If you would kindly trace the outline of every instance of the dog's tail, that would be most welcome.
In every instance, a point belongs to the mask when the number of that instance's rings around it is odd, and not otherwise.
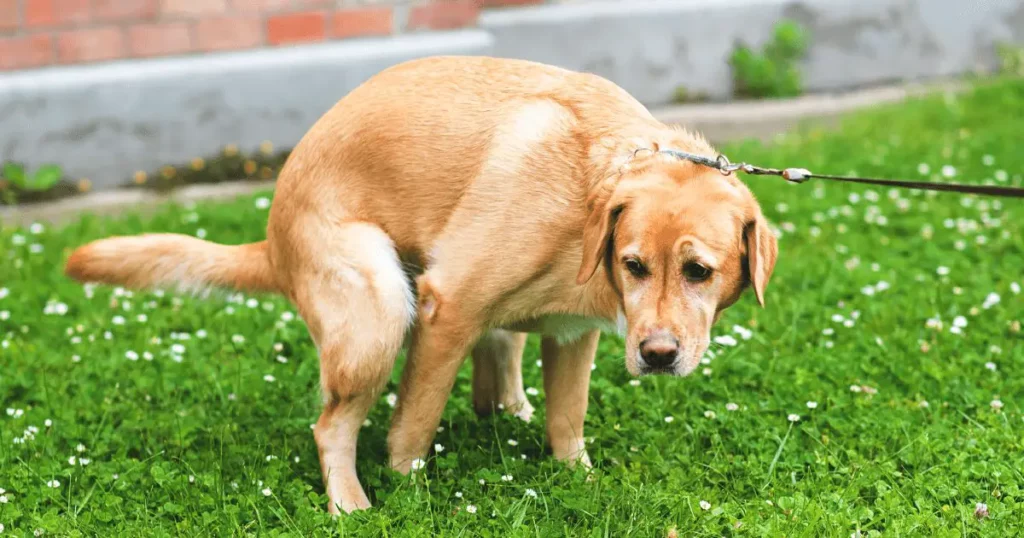
[[[268,256],[266,241],[234,246],[222,245],[180,234],[143,234],[145,235],[114,237],[95,241],[80,247],[71,254],[65,268],[65,274],[75,280],[85,283],[117,284],[132,289],[146,289],[163,288],[194,292],[215,288],[226,288],[242,291],[280,291],[275,281]]]

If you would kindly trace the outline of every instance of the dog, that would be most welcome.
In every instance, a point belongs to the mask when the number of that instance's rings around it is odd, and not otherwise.
[[[673,148],[714,158],[716,153],[701,136],[661,123],[626,91],[602,77],[528,61],[470,56],[413,59],[381,71],[342,98],[314,124],[289,155],[277,181],[264,242],[227,246],[173,233],[106,238],[79,247],[69,256],[64,273],[79,282],[118,284],[132,289],[177,288],[191,290],[215,287],[284,294],[296,307],[318,349],[324,408],[313,430],[332,515],[371,507],[356,473],[356,440],[361,424],[382,390],[403,345],[410,349],[387,442],[391,467],[405,474],[425,459],[459,368],[468,354],[474,358],[473,401],[478,413],[502,406],[526,419],[533,412],[522,390],[520,365],[527,332],[541,334],[547,439],[555,459],[590,467],[583,436],[590,374],[601,331],[619,333],[626,342],[625,368],[632,374],[689,375],[707,349],[712,325],[751,286],[761,307],[777,255],[776,239],[752,193],[736,177],[661,152]]]

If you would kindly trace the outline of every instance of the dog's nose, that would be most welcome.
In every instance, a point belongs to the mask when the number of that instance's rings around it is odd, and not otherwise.
[[[676,338],[669,336],[655,336],[643,340],[640,345],[640,350],[641,356],[645,363],[653,368],[664,368],[673,364],[677,358],[679,347],[679,342]]]

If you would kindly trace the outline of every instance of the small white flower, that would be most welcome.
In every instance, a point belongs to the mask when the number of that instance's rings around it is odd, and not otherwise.
[[[1020,294],[1021,290],[1022,289],[1020,284],[1016,282],[1011,282],[1009,286],[1012,293],[1016,294]]]
[[[0,287],[0,299],[2,299],[6,298],[9,294],[9,289],[5,287]]]
[[[263,495],[268,497],[272,495],[272,490],[268,487],[269,488],[265,488],[261,491]]]
[[[271,204],[270,200],[266,197],[260,197],[255,200],[255,207],[258,209],[264,210],[269,208]]]
[[[513,480],[513,476],[512,475],[504,474],[506,475],[502,475],[501,480],[504,482],[510,482]]]
[[[927,408],[929,407],[929,403],[925,400],[923,400],[919,402],[918,405],[920,408]]]
[[[986,362],[985,364],[985,368],[993,372],[997,370],[997,365],[993,362]]]
[[[674,421],[674,417],[672,416],[667,416],[663,418],[666,423],[670,423]]]
[[[207,331],[203,329],[199,329],[195,333],[197,337],[201,339],[206,338],[207,334]]]
[[[60,483],[57,479],[52,479],[47,482],[47,486],[51,488],[58,488],[60,487]]]
[[[535,396],[539,395],[539,390],[533,387],[529,387],[524,390],[526,394],[531,396]]]
[[[278,362],[283,364],[288,362],[288,359],[285,357],[281,355],[277,355],[276,359],[277,361]]]
[[[171,352],[177,354],[184,354],[186,350],[185,346],[179,343],[176,343],[171,346]]]
[[[48,428],[52,427],[53,425],[53,421],[50,419],[45,419],[44,422],[44,426]]]
[[[0,504],[7,504],[9,501],[8,497],[9,496],[0,494]],[[0,530],[2,530],[2,525],[0,525]]]
[[[700,500],[699,505],[701,509],[706,511],[710,509],[711,508],[711,504],[704,500]]]
[[[957,172],[956,168],[950,165],[944,165],[941,170],[942,175],[947,178],[952,178],[956,176]]]
[[[82,466],[86,466],[90,464],[91,463],[91,459],[82,457],[83,458],[79,458],[79,464]]]
[[[818,406],[818,402],[814,401],[808,401],[806,404],[809,409],[816,409]]]
[[[704,412],[704,416],[709,419],[715,419],[716,417],[716,413],[711,410],[707,410]]]
[[[236,334],[232,336],[232,342],[236,344],[241,344],[245,342],[245,337],[239,334]]]
[[[276,378],[272,375],[268,374],[264,376],[263,375],[263,380],[269,383],[276,381]]]
[[[921,175],[928,175],[930,172],[930,168],[928,164],[924,163],[920,163],[917,168],[918,173]]]
[[[526,495],[533,498],[537,498],[538,496],[537,492],[534,489],[528,488],[524,491]]]
[[[119,315],[115,315],[111,320],[114,325],[124,325],[126,321],[124,317]]]
[[[641,382],[639,379],[633,379],[629,381],[629,385],[633,386],[635,387],[640,386]]]
[[[941,276],[945,276],[950,274],[950,270],[948,267],[944,266],[940,266],[936,269],[936,273]]]
[[[731,411],[735,411],[739,409],[739,407],[736,403],[730,402],[725,405],[726,410]]]
[[[471,514],[475,514],[477,511],[477,506],[471,504],[466,506],[466,511]]]
[[[994,306],[1000,302],[1000,296],[996,293],[993,292],[988,294],[985,299],[982,306],[984,309],[988,309]]]
[[[411,463],[411,469],[414,471],[422,470],[426,464],[424,460],[420,458],[415,458]]]
[[[444,451],[444,446],[438,443],[436,443],[435,442],[434,447],[435,452],[439,453]]]
[[[86,447],[82,444],[80,443],[76,445],[75,450],[79,453],[81,453],[85,451],[86,449]]]
[[[967,319],[963,316],[956,316],[953,321],[952,326],[958,328],[963,328],[967,326]]]
[[[398,398],[396,394],[394,393],[390,393],[388,394],[387,394],[385,399],[388,406],[393,408],[396,406]]]
[[[787,420],[793,423],[797,422],[800,420],[800,416],[797,414],[789,414],[787,418]]]
[[[1004,404],[998,399],[993,399],[990,403],[991,408],[995,410],[999,410],[1003,408]]]
[[[728,346],[735,346],[739,343],[735,338],[730,335],[722,335],[714,337],[714,342],[721,345]]]
[[[519,444],[517,440],[513,439],[508,439],[507,443],[511,446],[516,446]]]
[[[127,351],[126,351],[125,355],[127,359],[132,361],[136,361],[140,358],[139,357],[138,353],[133,350],[129,350]]]
[[[76,465],[77,461],[75,456],[71,456],[68,460],[68,464],[73,466]]]

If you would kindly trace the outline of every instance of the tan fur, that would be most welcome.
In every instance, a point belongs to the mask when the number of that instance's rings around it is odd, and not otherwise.
[[[751,281],[760,302],[777,257],[775,241],[752,195],[740,181],[698,166],[636,149],[672,148],[714,157],[715,151],[699,136],[663,125],[625,91],[603,78],[525,61],[475,57],[437,57],[411,61],[383,71],[340,100],[299,142],[280,174],[264,243],[229,247],[180,236],[145,236],[102,240],[82,247],[69,259],[67,273],[76,279],[150,288],[178,283],[280,291],[297,306],[319,350],[325,409],[314,430],[332,513],[370,506],[354,471],[357,429],[385,383],[403,341],[409,337],[409,356],[388,441],[391,465],[403,473],[427,453],[456,374],[466,355],[474,355],[474,406],[483,414],[502,404],[509,412],[533,411],[522,391],[520,364],[526,331],[542,333],[548,438],[557,459],[588,462],[581,439],[589,376],[600,329],[617,328],[626,335],[628,370],[647,374],[644,354],[655,348],[673,363],[658,370],[685,376],[706,349],[710,327]],[[696,261],[714,267],[713,277],[699,283],[683,278],[682,268]],[[626,259],[642,259],[650,273],[639,279],[624,268]]]

